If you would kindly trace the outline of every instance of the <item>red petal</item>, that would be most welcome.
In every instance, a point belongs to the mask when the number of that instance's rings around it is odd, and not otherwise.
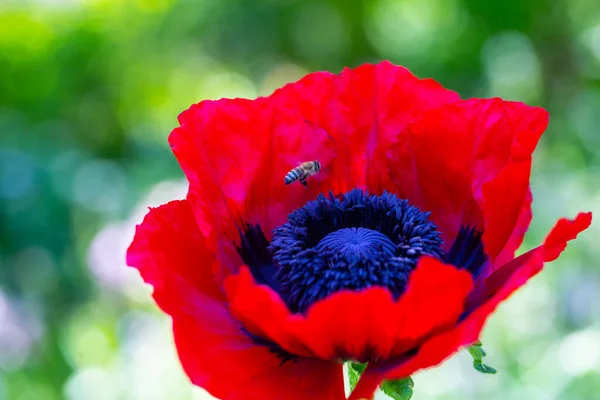
[[[334,363],[312,359],[301,359],[281,364],[281,359],[264,346],[258,346],[242,332],[242,326],[232,317],[225,303],[211,302],[180,284],[175,283],[178,290],[185,290],[188,297],[187,306],[172,313],[175,342],[182,365],[193,383],[204,388],[217,398],[237,400],[272,399],[283,398],[293,400],[303,400],[309,398],[324,400],[344,400],[343,375],[341,365]]]
[[[529,189],[523,204],[514,230],[510,238],[502,251],[495,260],[495,265],[504,265],[515,257],[516,250],[521,246],[529,225],[532,219],[532,209],[531,211],[532,197],[531,190]]]
[[[549,262],[553,261],[559,257],[562,252],[566,249],[567,242],[575,239],[579,233],[587,229],[591,225],[592,219],[592,212],[579,214],[575,220],[563,219],[559,220],[556,225],[546,239],[543,247],[544,249],[544,261]]]
[[[555,260],[567,246],[567,242],[576,238],[579,233],[585,230],[591,225],[592,217],[592,213],[582,213],[577,216],[575,220],[560,219],[547,237],[543,245],[520,256],[495,270],[482,284],[482,289],[483,294],[478,293],[471,296],[471,301],[476,303],[485,300],[507,286],[507,283],[512,279],[513,284],[523,284],[514,280],[514,275],[533,259],[541,257],[542,262],[550,262]]]
[[[508,243],[514,231],[526,229],[526,227],[516,227],[526,197],[529,191],[529,183],[531,160],[511,163],[498,172],[497,177],[482,186],[483,200],[480,204],[483,210],[484,228],[483,240],[486,252],[493,260]]]
[[[225,282],[225,288],[229,301],[229,306],[234,316],[252,333],[268,339],[277,344],[288,352],[303,356],[310,357],[314,355],[297,336],[290,325],[292,320],[301,318],[301,316],[293,316],[279,295],[266,285],[257,285],[247,267],[243,265],[240,269],[238,274],[229,276]]]
[[[177,200],[150,210],[141,224],[136,227],[136,232],[132,243],[127,252],[127,264],[139,270],[145,282],[151,284],[154,289],[154,296],[160,306],[167,312],[172,309],[166,283],[168,277],[181,280],[210,297],[221,301],[225,300],[223,293],[214,282],[212,271],[216,262],[214,254],[208,250],[204,244],[204,239],[199,230],[188,202],[184,200]]]
[[[417,268],[411,275],[407,292],[400,298],[395,314],[399,318],[396,333],[397,344],[393,354],[401,354],[419,344],[423,338],[449,326],[454,325],[464,310],[464,301],[472,289],[473,283],[471,274],[465,270],[458,270],[453,266],[445,264],[436,259],[428,257],[422,257],[419,261]],[[402,346],[397,345],[402,342]]]
[[[175,341],[182,364],[193,383],[206,389],[214,396],[235,400],[252,400],[260,398],[283,398],[297,400],[312,398],[322,400],[342,400],[344,396],[342,370],[340,365],[323,361],[302,359],[296,362],[289,362],[281,366],[281,360],[265,347],[254,344],[250,338],[242,332],[240,324],[231,315],[223,296],[213,280],[211,267],[216,257],[205,247],[205,239],[198,229],[188,201],[175,201],[150,211],[136,231],[136,235],[127,255],[127,263],[139,269],[145,281],[155,286],[154,296],[158,304],[172,316]]]
[[[172,132],[169,141],[190,183],[188,198],[203,234],[208,237],[207,246],[215,252],[219,261],[219,269],[216,273],[219,281],[236,270],[242,263],[232,243],[239,242],[238,227],[244,228],[246,224],[259,224],[268,238],[274,227],[285,222],[288,213],[316,196],[321,187],[317,184],[310,185],[308,190],[299,184],[288,187],[284,186],[284,177],[287,172],[304,161],[318,159],[327,165],[333,156],[333,143],[323,130],[313,126],[297,115],[291,116],[287,110],[276,110],[265,100],[226,99],[217,101],[205,101],[193,106],[179,117],[181,126]]]
[[[471,99],[439,108],[425,114],[406,128],[391,147],[387,157],[392,175],[400,194],[422,209],[432,211],[432,218],[440,226],[446,246],[450,247],[461,225],[475,226],[485,232],[484,241],[487,253],[494,259],[506,245],[508,253],[522,241],[522,235],[529,222],[528,186],[532,153],[547,124],[548,114],[543,109],[497,99]]]
[[[418,348],[418,352],[414,355],[369,366],[363,375],[350,399],[355,400],[362,398],[369,398],[383,379],[396,379],[408,376],[421,369],[435,366],[458,351],[460,347],[471,344],[477,340],[487,319],[500,303],[505,300],[520,287],[541,270],[544,262],[553,261],[566,246],[567,241],[575,239],[578,234],[589,227],[591,220],[591,213],[581,214],[573,221],[562,219],[558,222],[545,241],[543,245],[516,259],[512,262],[500,268],[486,280],[487,290],[482,303],[463,321],[454,328],[450,330],[433,337]]]
[[[285,222],[287,214],[323,192],[341,193],[356,187],[367,187],[372,191],[393,190],[384,157],[388,145],[405,125],[424,111],[458,100],[458,95],[445,89],[433,80],[419,80],[406,69],[385,62],[377,65],[365,65],[352,70],[346,69],[339,75],[320,72],[312,74],[275,92],[272,96],[255,100],[238,99],[200,102],[179,116],[180,126],[171,133],[169,141],[190,183],[188,198],[193,207],[199,227],[204,235],[209,237],[208,246],[216,252],[223,270],[218,272],[220,277],[236,271],[241,262],[230,243],[239,241],[238,228],[247,223],[259,224],[269,239],[273,228]],[[325,170],[311,178],[307,190],[300,184],[284,185],[283,180],[286,173],[303,162],[319,159]],[[223,240],[217,240],[217,233],[221,234]]]
[[[284,222],[289,212],[317,194],[318,184],[307,191],[300,185],[285,187],[283,180],[286,173],[304,161],[318,160],[327,165],[333,156],[333,144],[324,131],[308,123],[299,115],[292,115],[286,110],[276,110],[267,99],[248,100],[242,99],[225,99],[217,101],[205,101],[193,106],[179,117],[181,126],[172,132],[169,141],[190,183],[190,199],[199,219],[218,231],[227,235],[231,240],[238,239],[235,221],[240,226],[245,222],[261,224],[265,232]]]
[[[305,315],[291,314],[281,299],[269,288],[263,285],[256,285],[247,269],[243,268],[238,276],[230,276],[225,284],[233,314],[255,333],[276,342],[283,348],[293,353],[325,359],[353,358],[366,359],[375,356],[386,358],[391,354],[401,353],[416,345],[429,335],[456,322],[463,310],[464,301],[472,286],[471,274],[425,256],[411,276],[407,292],[396,302],[387,289],[376,287],[357,292],[344,290],[314,304]]]
[[[329,167],[332,175],[331,186],[336,192],[344,192],[356,187],[364,187],[377,194],[386,189],[393,191],[385,158],[385,153],[390,143],[407,124],[424,112],[459,100],[459,96],[455,92],[445,89],[432,79],[418,79],[405,68],[396,66],[386,61],[376,65],[367,64],[354,69],[346,69],[339,75],[323,73],[311,74],[300,81],[286,86],[274,94],[276,101],[290,108],[294,108],[307,119],[324,128],[335,140],[338,154],[333,165]]]
[[[328,190],[327,181],[329,172],[323,171],[309,178],[308,188],[297,182],[288,186],[284,185],[284,177],[289,171],[298,166],[303,162],[317,160],[326,168],[330,165],[335,153],[334,142],[324,130],[305,120],[300,116],[285,109],[275,109],[273,117],[273,124],[271,136],[268,140],[256,177],[250,183],[250,190],[246,205],[250,211],[249,221],[260,224],[266,235],[270,239],[272,230],[286,221],[288,213],[304,205],[307,201],[315,199],[320,192]]]

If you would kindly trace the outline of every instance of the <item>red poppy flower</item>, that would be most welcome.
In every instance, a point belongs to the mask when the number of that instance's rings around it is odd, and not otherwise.
[[[573,220],[560,219],[542,245],[514,259],[531,219],[529,180],[532,154],[549,120],[545,109],[499,99],[462,99],[431,79],[419,80],[406,69],[386,62],[344,70],[341,74],[313,73],[265,98],[202,101],[180,115],[179,124],[168,140],[190,183],[187,198],[152,209],[138,227],[126,260],[153,286],[156,303],[172,317],[175,341],[183,367],[193,382],[221,399],[344,399],[342,361],[355,360],[369,364],[350,398],[370,398],[382,380],[406,377],[422,368],[432,367],[477,339],[486,320],[496,306],[561,253],[568,243],[591,224],[591,214],[581,214]],[[306,184],[284,184],[284,175],[304,161],[319,160],[322,170],[308,178]]]

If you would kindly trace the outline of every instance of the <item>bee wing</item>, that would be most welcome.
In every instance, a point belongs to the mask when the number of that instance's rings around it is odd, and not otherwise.
[[[323,174],[320,176],[322,177],[317,179],[323,179],[323,180],[331,175],[331,174],[330,170],[323,166],[322,165],[320,172],[316,175]]]
[[[290,158],[289,170],[287,171],[289,172],[295,169],[296,168],[301,166],[308,161],[310,161],[312,160],[304,159],[299,155],[297,155],[295,156]]]

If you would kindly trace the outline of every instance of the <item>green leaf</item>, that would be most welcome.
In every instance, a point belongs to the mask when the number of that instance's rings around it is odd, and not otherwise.
[[[492,367],[488,366],[487,365],[480,362],[474,361],[473,364],[474,368],[478,371],[485,374],[497,374],[497,370]]]
[[[384,393],[390,397],[395,400],[411,400],[413,393],[414,382],[411,377],[402,379],[385,381],[381,385],[381,389]]]
[[[481,342],[479,341],[468,347],[468,350],[471,355],[473,359],[473,367],[478,371],[485,374],[496,374],[497,370],[483,363],[483,358],[488,354],[483,350]]]
[[[485,351],[480,347],[475,345],[468,347],[468,350],[472,357],[473,357],[474,361],[478,361],[481,362],[486,355]]]
[[[366,363],[364,364],[353,362],[351,362],[351,361],[347,363],[349,378],[350,387],[351,391],[353,391],[361,375],[364,371],[367,365]]]

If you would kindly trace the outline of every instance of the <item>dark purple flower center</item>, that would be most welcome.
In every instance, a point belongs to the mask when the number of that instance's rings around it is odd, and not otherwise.
[[[410,274],[416,267],[419,257],[426,254],[467,270],[476,278],[484,269],[487,259],[483,249],[482,233],[473,228],[463,226],[447,253],[442,251],[442,241],[437,226],[429,219],[430,213],[421,211],[416,207],[392,194],[370,195],[356,189],[337,197],[330,193],[328,197],[322,195],[289,214],[287,222],[275,229],[270,244],[259,225],[247,225],[240,233],[240,242],[237,246],[238,252],[258,283],[267,285],[278,292],[293,312],[304,312],[315,302],[343,289],[359,290],[374,286],[385,287],[397,298],[405,291]],[[256,343],[265,346],[281,358],[282,363],[297,358],[275,344],[245,331]]]
[[[367,194],[356,189],[337,197],[332,194],[327,197],[323,195],[291,213],[288,218],[288,222],[275,229],[269,248],[274,260],[275,278],[280,286],[280,292],[292,311],[303,312],[314,302],[342,289],[359,290],[373,286],[385,287],[397,298],[405,289],[410,272],[415,268],[418,258],[424,253],[440,259],[443,255],[442,240],[435,224],[429,220],[429,213],[423,212],[396,196],[385,192],[381,196]]]
[[[464,226],[446,255],[442,249],[442,241],[437,226],[429,219],[430,213],[423,211],[392,194],[371,195],[356,189],[339,196],[321,196],[289,214],[288,221],[274,230],[270,244],[259,226],[248,226],[246,230],[240,233],[241,239],[238,251],[258,282],[269,285],[279,293],[293,312],[304,312],[315,302],[341,290],[359,290],[374,286],[385,287],[397,298],[405,291],[410,274],[415,268],[420,256],[429,255],[468,270],[477,278],[486,262],[480,232]]]

